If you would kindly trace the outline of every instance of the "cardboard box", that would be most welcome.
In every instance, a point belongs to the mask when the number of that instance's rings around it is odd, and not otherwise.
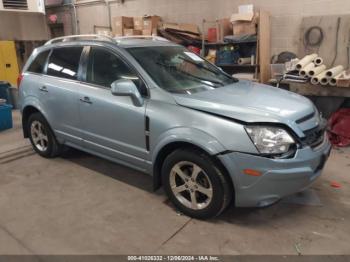
[[[142,35],[149,36],[154,35],[152,36],[156,36],[158,35],[157,31],[158,30],[154,28],[153,30],[147,29],[142,30]]]
[[[198,26],[194,24],[179,24],[179,30],[180,30],[193,33],[198,34],[199,34]]]
[[[254,15],[254,6],[252,5],[242,5],[238,7],[238,13],[232,14],[230,20],[233,26],[233,34],[235,35],[252,34],[256,34],[257,32],[257,27],[258,15]]]
[[[227,18],[223,18],[225,19],[220,19],[218,20],[219,28],[218,40],[221,42],[225,41],[224,40],[224,37],[228,35],[232,35],[233,30],[233,26],[229,19]]]
[[[148,29],[143,29],[142,31],[142,35],[148,36],[152,35],[152,30]]]
[[[238,13],[242,14],[246,13],[244,14],[249,13],[254,13],[254,5],[250,4],[246,5],[239,5],[238,8]]]
[[[166,29],[171,29],[180,30],[179,24],[175,23],[163,23],[163,28]]]
[[[187,24],[169,23],[164,23],[163,26],[164,29],[172,29],[184,31],[192,33],[199,34],[198,26],[194,24]]]
[[[126,29],[132,29],[134,26],[133,19],[132,17],[118,16],[120,17],[115,17],[113,18],[112,27],[112,31],[114,35],[119,36],[123,35],[123,30]]]
[[[232,14],[230,20],[232,23],[242,21],[247,21],[245,22],[252,21],[254,17],[254,13],[241,14],[237,13],[238,14]]]
[[[233,28],[233,34],[236,35],[252,35],[257,34],[257,30],[258,16],[257,14],[233,14],[230,20],[232,24]]]
[[[142,35],[142,30],[130,29],[125,29],[123,30],[124,36],[129,36]]]
[[[236,35],[253,35],[257,34],[257,30],[256,23],[251,22],[247,22],[242,21],[238,22],[234,22],[232,25],[233,25],[233,34]]]
[[[252,21],[254,16],[254,6],[250,4],[251,5],[239,5],[238,8],[238,13],[232,14],[231,18],[231,22],[244,21]]]
[[[144,18],[142,17],[135,17],[133,18],[134,22],[134,29],[138,30],[142,30],[144,29],[143,26]]]
[[[143,29],[151,29],[158,28],[158,25],[161,20],[162,19],[158,16],[146,16],[144,17],[143,18]]]
[[[148,29],[143,29],[142,31],[142,35],[148,36],[152,35],[152,30]]]

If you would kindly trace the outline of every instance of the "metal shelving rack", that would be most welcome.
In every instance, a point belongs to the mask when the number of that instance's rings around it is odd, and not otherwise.
[[[257,41],[242,41],[235,43],[228,43],[219,41],[219,33],[217,33],[217,42],[213,43],[206,43],[204,34],[207,24],[215,24],[217,32],[220,32],[220,25],[218,19],[214,21],[210,21],[203,19],[202,24],[202,48],[201,55],[205,56],[208,49],[218,49],[218,47],[229,45],[256,45],[255,64],[245,64],[241,65],[232,63],[233,64],[216,64],[228,73],[254,73],[254,78],[259,81],[265,83],[269,81],[270,75],[270,22],[269,13],[261,11],[257,14],[259,15],[257,33]]]

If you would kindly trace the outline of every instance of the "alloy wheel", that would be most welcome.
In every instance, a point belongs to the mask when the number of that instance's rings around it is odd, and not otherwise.
[[[45,128],[42,123],[36,120],[31,123],[31,129],[30,127],[32,140],[34,145],[38,150],[43,152],[47,150],[48,148],[49,141],[48,138]]]
[[[212,184],[208,176],[203,169],[196,164],[188,161],[181,161],[173,166],[170,173],[170,183],[171,189],[174,195],[178,201],[188,208],[195,210],[205,209],[211,202],[213,197],[213,189]]]

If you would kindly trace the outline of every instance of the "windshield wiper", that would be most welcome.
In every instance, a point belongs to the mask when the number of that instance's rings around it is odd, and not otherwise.
[[[210,82],[218,85],[224,86],[224,83],[220,81],[210,79],[197,76],[189,73],[183,70],[181,70],[177,68],[176,69],[177,71],[194,78],[202,81],[201,82],[202,83],[207,84],[205,83],[206,82]],[[202,82],[204,81],[205,81],[205,82]]]
[[[173,65],[168,65],[158,62],[155,63],[159,65],[160,65],[166,68],[174,69],[176,71],[191,77],[198,80],[202,80],[200,82],[209,86],[213,86],[204,82],[210,82],[219,85],[224,86],[224,83],[220,81],[210,79],[197,76],[189,73],[185,71],[180,69]]]
[[[191,60],[181,56],[177,57],[180,58],[182,60],[192,64],[198,67],[206,70],[212,73],[217,74],[218,72],[209,68],[204,66],[203,64],[195,62]]]
[[[191,60],[181,56],[179,56],[180,59],[187,62],[192,64],[200,68],[202,68],[206,70],[215,74],[219,73],[217,72],[219,71],[216,71],[205,66],[201,63],[197,63]],[[225,72],[219,69],[217,69],[221,71],[218,72],[221,73],[227,77],[229,79],[235,82],[237,82],[237,79],[234,78],[230,75]]]

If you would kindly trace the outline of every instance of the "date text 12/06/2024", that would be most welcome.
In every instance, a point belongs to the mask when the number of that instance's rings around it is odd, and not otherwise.
[[[197,255],[199,256],[163,256],[161,255],[153,256],[149,255],[151,256],[128,256],[127,259],[129,261],[220,261],[219,257],[217,256]]]

